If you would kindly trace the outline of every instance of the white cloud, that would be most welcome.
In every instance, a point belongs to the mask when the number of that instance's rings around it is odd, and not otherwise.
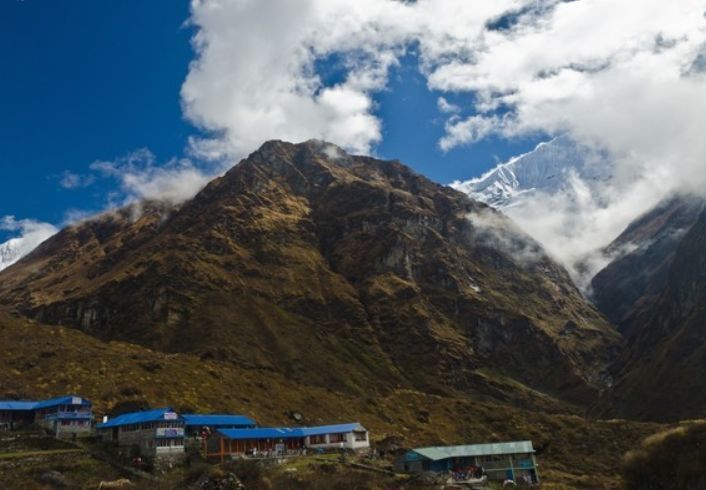
[[[206,170],[193,164],[189,159],[173,159],[164,164],[157,164],[155,157],[149,150],[144,148],[132,152],[122,157],[112,161],[97,161],[91,164],[90,168],[104,177],[116,178],[120,184],[122,192],[112,197],[115,205],[121,205],[131,201],[142,199],[151,199],[164,201],[176,204],[192,197],[208,183],[214,176],[220,167],[212,168]]]
[[[448,102],[446,98],[442,97],[438,97],[437,102],[437,106],[440,112],[445,113],[449,113],[453,114],[461,111],[461,109],[458,105]]]
[[[38,246],[41,243],[56,233],[59,230],[51,224],[28,219],[17,220],[14,216],[5,216],[0,219],[0,230],[7,232],[11,232],[14,236],[8,240],[0,244],[0,270],[1,270],[11,265]]]
[[[568,180],[569,187],[557,193],[533,193],[520,204],[505,209],[504,211],[528,233],[542,243],[549,253],[567,267],[577,285],[584,291],[588,290],[592,276],[611,260],[602,249],[624,229],[641,211],[657,205],[663,195],[663,190],[659,181],[640,179],[619,185],[606,185],[601,189],[594,183],[589,184],[574,173]]]
[[[561,4],[544,16],[520,23],[509,32],[487,33],[485,45],[466,61],[457,58],[437,65],[429,73],[429,85],[444,90],[477,92],[476,114],[466,119],[451,119],[440,145],[443,150],[477,141],[492,133],[507,137],[536,133],[553,134],[566,133],[579,142],[607,150],[612,162],[612,176],[601,189],[589,188],[577,177],[569,190],[556,194],[534,193],[520,205],[505,211],[567,266],[580,285],[608,259],[596,251],[618,235],[632,220],[665,197],[675,191],[703,193],[706,185],[706,140],[702,135],[706,120],[706,79],[699,70],[706,39],[706,1],[665,2],[624,0],[617,2],[596,0]]]
[[[69,189],[73,189],[90,186],[95,180],[93,175],[84,175],[78,174],[67,170],[62,173],[60,178],[59,183],[62,188]]]
[[[193,0],[191,21],[198,29],[193,42],[197,55],[181,91],[185,114],[192,122],[214,133],[215,142],[206,142],[207,153],[242,157],[268,139],[300,141],[316,138],[331,141],[352,152],[368,154],[381,137],[381,122],[374,113],[373,94],[385,87],[389,70],[413,41],[421,40],[424,59],[439,58],[468,51],[468,41],[482,33],[486,21],[524,3],[518,0],[497,0],[475,3],[471,9],[464,0],[402,2],[397,0],[306,0],[295,2],[283,0]],[[315,61],[336,54],[342,57],[347,74],[339,84],[326,86],[315,71]],[[204,143],[196,140],[195,146],[201,155]]]
[[[452,119],[447,126],[447,135],[439,142],[443,149],[474,142],[492,133],[510,137],[534,132],[553,134],[568,132],[577,140],[606,148],[615,156],[619,172],[640,170],[651,178],[661,176],[663,188],[702,187],[706,180],[706,140],[700,136],[706,117],[706,80],[696,71],[706,38],[706,2],[693,0],[666,2],[651,0],[591,1],[559,3],[539,17],[522,18],[508,31],[486,31],[481,44],[469,56],[447,53],[447,59],[432,66],[428,73],[430,86],[441,90],[472,91],[477,94],[476,114],[466,119]],[[496,108],[503,108],[503,116],[499,117]]]
[[[479,244],[499,250],[507,254],[523,267],[530,269],[540,264],[547,256],[540,246],[513,222],[504,215],[491,208],[486,208],[475,211],[466,216],[471,223],[475,232],[474,240]]]
[[[459,145],[476,142],[495,132],[499,118],[495,117],[485,117],[476,115],[463,119],[456,117],[450,118],[445,125],[446,133],[439,142],[439,145],[442,150],[447,151]]]

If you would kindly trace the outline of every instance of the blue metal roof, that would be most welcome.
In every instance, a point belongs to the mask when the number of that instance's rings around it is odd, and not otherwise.
[[[107,421],[107,422],[95,425],[98,429],[108,428],[141,423],[171,420],[164,417],[166,413],[175,413],[173,409],[166,407],[165,408],[155,409],[147,411],[136,412],[123,414]],[[184,420],[177,415],[177,420]]]
[[[37,402],[35,409],[39,409],[48,408],[61,405],[78,405],[87,406],[91,405],[91,402],[81,397],[74,395],[68,395],[64,396],[46,400]]]
[[[83,406],[90,406],[91,402],[81,397],[74,395],[67,395],[47,400],[37,401],[0,401],[0,410],[7,410],[28,411],[52,407],[62,405],[72,405],[79,404]]]
[[[236,440],[263,439],[274,439],[297,438],[302,438],[303,436],[300,429],[286,428],[257,428],[253,429],[219,429],[218,432],[226,438]]]
[[[351,432],[355,430],[365,430],[359,423],[352,423],[350,424],[344,424],[310,427],[284,428],[267,428],[245,429],[220,429],[218,432],[226,438],[236,440],[263,439],[272,439],[301,438],[307,436]]]
[[[38,402],[34,401],[0,401],[0,410],[7,411],[30,411],[34,410]]]
[[[257,424],[254,420],[242,415],[216,414],[182,414],[186,426],[200,426],[223,427],[235,427],[239,426],[244,427],[253,427]]]

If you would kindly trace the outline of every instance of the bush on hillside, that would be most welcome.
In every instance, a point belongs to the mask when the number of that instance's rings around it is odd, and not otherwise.
[[[686,490],[706,488],[706,422],[697,422],[683,425],[676,428],[661,432],[644,439],[639,448],[629,452],[625,455],[622,468],[624,487],[629,490]]]

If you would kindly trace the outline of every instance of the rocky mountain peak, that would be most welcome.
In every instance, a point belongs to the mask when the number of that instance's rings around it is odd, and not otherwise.
[[[314,140],[299,144],[269,141],[187,202],[164,215],[157,213],[81,224],[63,232],[0,277],[0,301],[46,323],[73,326],[101,339],[129,341],[167,352],[185,352],[254,368],[276,371],[302,382],[360,393],[400,386],[448,391],[481,392],[494,397],[485,368],[494,372],[493,378],[514,393],[513,382],[569,401],[588,400],[604,385],[603,372],[620,339],[610,326],[578,293],[566,273],[501,214],[461,193],[430,181],[400,163],[346,154],[332,145]]]

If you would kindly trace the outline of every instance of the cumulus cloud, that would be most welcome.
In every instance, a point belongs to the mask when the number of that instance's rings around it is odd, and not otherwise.
[[[305,140],[313,137],[329,140],[353,152],[370,153],[381,138],[381,122],[375,112],[374,94],[386,87],[389,70],[412,45],[430,89],[436,91],[439,112],[447,120],[439,146],[444,152],[495,135],[505,137],[567,134],[577,141],[609,153],[614,175],[599,195],[583,188],[579,178],[572,183],[572,192],[581,199],[566,199],[566,195],[540,195],[523,209],[512,209],[513,217],[568,265],[589,248],[603,246],[633,219],[664,196],[677,190],[703,193],[706,188],[706,120],[706,0],[586,0],[571,2],[556,0],[422,0],[407,2],[395,0],[193,0],[191,22],[196,29],[193,44],[197,54],[181,92],[186,117],[210,133],[211,138],[193,139],[192,150],[207,157],[242,156],[267,139]],[[317,74],[316,63],[334,56],[341,58],[346,75],[329,85]],[[468,94],[472,103],[463,108],[449,103],[444,95]]]
[[[41,243],[56,233],[59,230],[51,224],[28,219],[17,219],[13,216],[5,216],[0,219],[0,231],[9,232],[13,235],[10,239],[0,244],[0,270],[1,270],[11,265],[38,246]]]
[[[381,138],[381,122],[375,114],[374,93],[385,88],[390,67],[396,65],[411,43],[422,41],[424,57],[435,60],[467,51],[469,41],[482,33],[485,21],[523,3],[516,0],[496,0],[474,4],[472,9],[462,0],[404,2],[396,0],[308,0],[293,2],[286,0],[193,0],[191,23],[198,29],[192,43],[197,54],[182,89],[182,98],[185,114],[193,122],[214,134],[212,139],[193,141],[198,153],[206,146],[208,154],[221,156],[224,152],[240,158],[270,138],[299,141],[317,138],[331,141],[354,153],[368,153]],[[346,73],[341,81],[327,85],[316,72],[316,62],[335,55],[341,58]]]
[[[143,148],[111,161],[97,161],[91,164],[90,169],[103,177],[114,178],[118,180],[122,192],[111,197],[119,201],[113,204],[121,204],[142,199],[151,199],[164,201],[175,204],[182,202],[192,197],[212,179],[215,172],[214,168],[207,169],[197,166],[189,159],[173,159],[163,164],[158,164],[153,153],[147,149]]]
[[[495,132],[498,125],[498,118],[494,116],[492,117],[485,117],[477,115],[462,119],[457,116],[449,119],[445,125],[446,134],[439,140],[439,145],[442,150],[447,151],[460,145],[479,141],[480,140]]]

